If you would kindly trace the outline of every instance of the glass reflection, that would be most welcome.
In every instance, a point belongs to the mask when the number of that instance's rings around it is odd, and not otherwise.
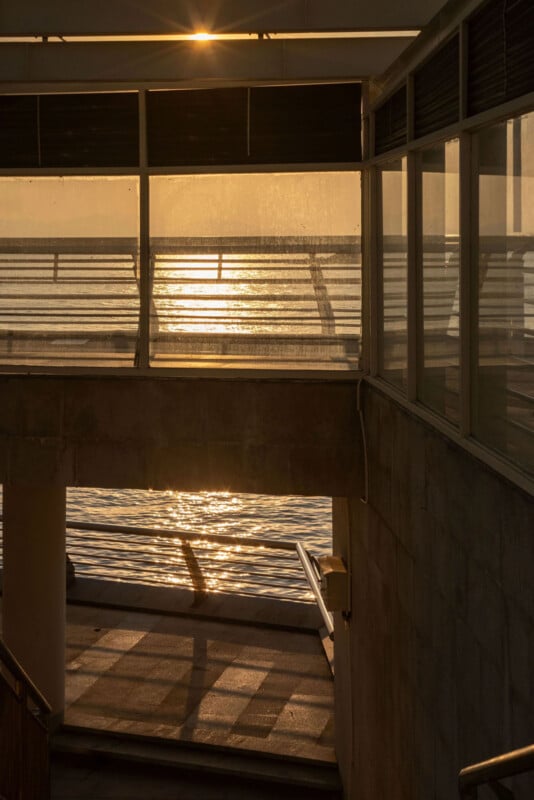
[[[419,391],[420,399],[431,408],[457,424],[459,417],[459,144],[457,139],[424,150],[419,155],[419,170],[422,199],[422,272],[423,338],[423,367]]]
[[[407,282],[408,266],[407,243],[407,162],[405,157],[388,163],[381,168],[379,175],[380,208],[379,231],[379,268],[381,276],[381,303],[382,325],[379,346],[379,372],[387,380],[405,390],[407,382]]]
[[[0,177],[0,361],[7,364],[101,366],[133,366],[138,342],[139,288],[139,182],[137,177],[58,177],[4,177]]]
[[[534,472],[534,170],[534,113],[481,130],[477,137],[479,161],[478,360],[476,395],[475,434],[483,442],[497,449],[529,471]]]
[[[260,366],[354,368],[358,362],[360,327],[360,190],[358,173],[298,173],[290,174],[159,176],[151,177],[151,241],[153,289],[151,324],[152,364],[213,364],[219,366]]]

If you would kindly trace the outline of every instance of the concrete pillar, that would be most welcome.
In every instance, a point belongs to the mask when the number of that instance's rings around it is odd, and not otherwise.
[[[31,486],[3,484],[3,639],[51,705],[55,720],[61,721],[64,708],[65,660],[65,486]]]

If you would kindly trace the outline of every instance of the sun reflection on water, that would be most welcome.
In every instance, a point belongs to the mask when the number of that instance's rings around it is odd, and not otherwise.
[[[301,498],[257,496],[234,494],[228,491],[193,493],[173,491],[153,491],[68,489],[68,517],[72,519],[189,532],[191,539],[174,535],[169,538],[149,536],[103,534],[99,532],[68,533],[68,550],[80,575],[155,585],[177,586],[193,589],[196,593],[229,592],[301,599],[310,594],[294,553],[247,545],[247,538],[291,539],[302,537],[314,553],[319,555],[328,550],[331,533],[330,501],[325,498]],[[205,533],[243,537],[238,544],[203,539]]]

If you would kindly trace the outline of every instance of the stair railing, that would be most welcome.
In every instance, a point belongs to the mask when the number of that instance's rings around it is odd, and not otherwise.
[[[488,785],[498,800],[514,800],[514,793],[500,782],[502,779],[512,777],[534,769],[534,744],[523,748],[502,754],[491,759],[465,767],[459,774],[459,788],[461,800],[478,800],[478,788],[483,785]]]
[[[49,704],[24,670],[6,644],[0,638],[0,740],[2,744],[0,748],[0,800],[49,800],[50,795],[49,738],[47,722],[52,710]]]

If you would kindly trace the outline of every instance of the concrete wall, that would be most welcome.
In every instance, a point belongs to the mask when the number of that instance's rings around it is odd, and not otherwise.
[[[441,800],[457,798],[457,773],[462,766],[534,742],[534,519],[533,500],[368,384],[363,394],[369,457],[369,503],[362,503],[357,494],[334,502],[334,545],[352,564],[352,621],[348,630],[338,618],[336,630],[336,680],[341,664],[352,675],[337,682],[338,749],[348,796],[362,800]],[[534,796],[532,782],[528,791],[524,782],[518,798]]]
[[[219,490],[281,494],[328,495],[347,494],[355,482],[361,455],[354,383],[305,381],[108,377],[0,376],[0,482],[18,484],[148,488],[190,491]]]

